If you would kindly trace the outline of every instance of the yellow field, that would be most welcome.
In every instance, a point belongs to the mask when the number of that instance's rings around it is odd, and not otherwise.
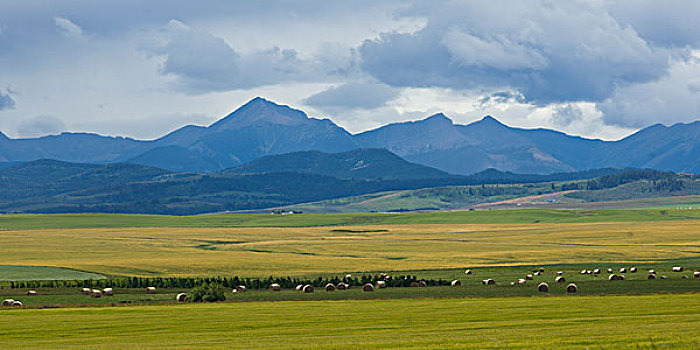
[[[225,275],[254,276],[293,276],[361,271],[434,269],[473,266],[605,262],[652,262],[656,260],[687,257],[698,257],[700,249],[700,220],[662,222],[553,224],[443,225],[389,225],[383,226],[280,228],[119,228],[97,229],[55,229],[0,231],[0,239],[3,243],[0,265],[60,266],[112,275],[165,276]]]

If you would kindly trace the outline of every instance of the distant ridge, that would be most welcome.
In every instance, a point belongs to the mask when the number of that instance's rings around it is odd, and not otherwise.
[[[304,112],[257,97],[208,127],[187,125],[153,141],[144,141],[85,133],[67,133],[30,139],[10,139],[0,132],[0,162],[25,162],[40,159],[55,159],[63,161],[100,164],[126,162],[154,166],[173,171],[210,172],[239,166],[265,156],[307,151],[334,153],[366,148],[383,148],[410,162],[441,170],[448,173],[466,175],[492,168],[516,173],[549,174],[600,168],[647,168],[694,173],[700,172],[700,122],[670,126],[654,125],[618,141],[601,141],[572,136],[554,130],[512,128],[489,116],[468,125],[458,125],[441,113],[416,121],[389,124],[354,136],[328,119],[309,118]]]

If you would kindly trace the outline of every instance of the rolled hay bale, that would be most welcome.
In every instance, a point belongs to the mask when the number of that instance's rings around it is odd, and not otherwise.
[[[533,276],[539,276],[542,274],[538,271],[536,272],[535,273],[534,271]]]
[[[188,300],[188,295],[185,293],[179,293],[178,295],[177,293],[176,300],[178,302],[187,302]]]
[[[81,294],[86,295],[90,295],[91,291],[91,289],[89,288],[82,288],[81,293]]]
[[[650,273],[647,278],[649,280],[656,279],[657,277],[657,275],[652,273]]]
[[[108,288],[110,287],[103,289],[102,294],[105,296],[113,296],[113,288]]]
[[[102,297],[102,291],[98,289],[93,289],[91,292],[90,297],[94,298],[98,298]]]
[[[629,270],[630,273],[636,273],[638,271],[637,267],[631,267]]]
[[[620,268],[619,271],[621,273],[626,273],[627,271],[627,269],[623,267],[624,268]]]
[[[156,294],[156,288],[154,287],[147,287],[146,289],[146,293],[149,294]]]
[[[614,274],[610,274],[608,278],[608,280],[612,281],[617,280],[618,280],[618,275]]]
[[[545,293],[549,291],[549,287],[547,283],[543,282],[541,282],[537,287],[539,292],[545,292]]]
[[[538,272],[542,273],[546,272],[545,271],[544,267],[540,267],[538,270]]]
[[[613,269],[612,268],[608,268],[607,271],[607,273],[613,273]]]
[[[419,287],[427,287],[427,283],[424,281],[419,281],[418,284]]]
[[[564,272],[562,271],[557,271],[557,273],[555,273],[559,276],[562,276]]]
[[[514,286],[518,283],[514,282],[510,282],[511,287],[512,286]]]
[[[303,293],[313,293],[314,291],[314,287],[312,285],[308,284],[302,288]]]
[[[676,266],[672,267],[672,272],[683,272],[683,267],[681,266]]]
[[[304,286],[305,285],[300,285],[302,284],[298,285],[297,285],[295,289],[297,291],[302,291]]]
[[[276,283],[274,283],[270,285],[270,290],[274,291],[275,292],[281,291],[282,288],[281,288],[280,284]]]
[[[486,280],[482,280],[482,284],[485,285],[495,285],[495,281],[492,279],[484,279]]]
[[[583,269],[581,272],[581,274],[587,274],[587,270]]]
[[[379,288],[386,288],[387,286],[385,281],[377,281],[376,285],[378,289]],[[419,285],[420,287],[420,282]]]
[[[414,282],[416,281],[410,283],[410,287],[414,287],[415,288],[419,287],[419,286],[418,282]]]
[[[352,275],[350,274],[346,274],[345,276],[345,280],[350,280],[352,279]]]
[[[563,283],[567,281],[566,280],[563,276],[558,276],[555,278],[555,282],[559,283]]]
[[[695,278],[700,278],[700,271],[695,271],[693,274]]]
[[[36,296],[37,294],[38,293],[34,290],[30,290],[25,294],[28,296]]]
[[[460,280],[454,280],[452,281],[451,281],[450,285],[454,287],[460,286],[462,285]]]
[[[13,306],[13,304],[15,300],[11,299],[6,299],[2,301],[1,306],[4,307],[9,307]]]
[[[465,272],[466,275],[471,275],[472,273],[473,272],[469,269],[468,268]]]
[[[655,274],[655,270],[654,269],[650,269],[649,271],[648,269],[648,273],[653,274]]]
[[[597,268],[593,270],[593,274],[597,274],[596,275],[601,273],[601,270]]]
[[[247,291],[247,290],[246,286],[240,285],[234,288],[234,290],[238,293],[243,293]]]
[[[375,288],[374,287],[372,284],[368,283],[363,286],[363,291],[366,292],[373,292]]]
[[[567,293],[576,293],[578,290],[577,286],[573,283],[571,283],[567,285],[566,290]]]
[[[525,277],[526,280],[533,280],[534,278],[532,274],[527,274]]]
[[[12,305],[12,307],[23,307],[23,303],[21,301],[15,300]]]
[[[526,284],[526,280],[524,279],[518,279],[517,282],[518,285],[522,285]]]
[[[332,283],[327,283],[324,287],[325,291],[327,292],[331,292],[336,290],[336,286]]]
[[[667,277],[666,275],[662,275],[661,274],[660,279],[664,280],[668,278]]]
[[[586,274],[592,274],[592,270],[586,270]]]
[[[345,283],[341,282],[335,287],[339,290],[345,290],[349,288],[349,285]]]
[[[616,279],[621,280],[626,280],[626,277],[623,275],[618,275],[618,278]]]

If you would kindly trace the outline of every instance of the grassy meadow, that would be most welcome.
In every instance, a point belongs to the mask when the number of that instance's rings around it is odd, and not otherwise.
[[[700,298],[697,294],[663,295],[618,296],[471,298],[321,301],[293,302],[257,302],[216,304],[154,305],[126,307],[19,310],[5,310],[0,318],[0,337],[3,349],[48,348],[83,349],[118,348],[141,349],[165,348],[172,349],[286,348],[292,349],[378,348],[503,349],[561,348],[574,349],[687,349],[700,347]]]

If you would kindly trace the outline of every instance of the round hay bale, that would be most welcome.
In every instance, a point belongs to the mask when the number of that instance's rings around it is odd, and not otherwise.
[[[147,294],[156,294],[156,288],[154,287],[147,287],[146,290]]]
[[[693,274],[695,278],[700,278],[700,271],[695,271]]]
[[[542,273],[546,272],[545,271],[544,267],[540,267],[538,270],[538,272]]]
[[[516,284],[516,282],[510,282],[511,287],[512,286],[515,286]]]
[[[608,268],[607,271],[607,273],[613,273],[613,269],[612,268]]]
[[[539,271],[538,272],[534,272],[533,275],[534,276],[540,276],[541,274]]]
[[[585,269],[581,271],[581,274],[586,274],[587,273],[587,269],[586,271]]]
[[[549,291],[549,287],[547,283],[543,282],[541,282],[537,287],[539,292],[543,292],[545,293]]]
[[[681,266],[674,266],[676,267],[672,267],[672,272],[683,272],[683,267]]]
[[[350,280],[352,279],[352,275],[350,274],[346,274],[345,276],[345,280]]]
[[[562,271],[557,271],[557,273],[555,273],[559,276],[562,276],[564,272]]]
[[[655,270],[653,269],[651,269],[647,271],[651,274],[655,274]]]
[[[571,283],[567,285],[566,290],[567,293],[576,293],[578,289],[576,285],[573,283]]]
[[[91,291],[91,289],[89,288],[82,288],[81,293],[81,294],[86,295],[90,295]]]
[[[473,272],[469,269],[468,268],[465,272],[466,275],[471,275],[472,273]]]
[[[4,301],[3,299],[1,306],[4,307],[9,307],[13,306],[14,300],[12,299],[5,299]]]
[[[593,274],[597,274],[596,275],[601,273],[601,270],[597,268],[593,270]]]
[[[660,279],[664,280],[668,278],[667,277],[666,275],[662,275],[661,274]]]
[[[339,290],[345,290],[349,288],[349,285],[345,283],[341,282],[335,287]]]
[[[375,289],[373,285],[369,283],[368,283],[363,286],[363,291],[366,292],[374,292],[374,288]]]
[[[517,282],[518,285],[522,285],[526,284],[526,280],[524,279],[518,279]]]
[[[618,280],[618,275],[614,274],[610,274],[608,278],[608,280],[612,281],[617,280]]]
[[[187,302],[188,300],[188,295],[185,293],[179,293],[178,295],[177,293],[176,300],[178,302]]]
[[[638,271],[637,267],[631,267],[629,270],[630,273],[636,273]]]
[[[326,292],[331,292],[336,290],[336,288],[334,284],[332,283],[327,283],[324,288]]]
[[[657,277],[657,275],[652,273],[650,273],[647,278],[649,280],[656,279]]]
[[[618,275],[617,280],[624,280],[627,278],[623,275]]]
[[[624,268],[620,268],[619,271],[621,273],[626,273],[627,271],[627,269],[623,267]]]
[[[559,283],[563,283],[567,281],[566,280],[563,276],[558,276],[555,278],[555,282]]]
[[[495,285],[495,281],[492,279],[484,279],[486,280],[482,280],[482,284],[485,285]]]
[[[419,287],[427,287],[427,283],[424,281],[419,281],[418,284]]]
[[[453,280],[450,284],[452,284],[450,285],[454,287],[458,286],[462,286],[461,281],[457,280]]]
[[[525,277],[526,280],[532,280],[534,279],[532,274],[527,274]]]
[[[385,281],[377,281],[376,285],[378,289],[379,288],[386,288],[387,286]]]
[[[12,305],[12,307],[23,307],[23,303],[21,301],[15,300]]]
[[[282,288],[281,288],[280,284],[276,283],[274,283],[270,285],[270,290],[274,291],[275,292],[281,291]]]
[[[297,291],[302,291],[304,286],[305,285],[300,285],[302,284],[298,285],[297,285],[295,289]]]
[[[97,298],[98,298],[102,297],[102,293],[101,290],[97,289],[93,289],[91,292],[90,297]]]
[[[419,287],[419,286],[418,282],[414,282],[416,281],[410,283],[410,287],[415,287],[413,288]]]
[[[303,293],[313,293],[314,291],[314,287],[312,285],[308,284],[302,288]]]
[[[235,288],[236,291],[242,293],[247,291],[247,290],[246,286],[240,285]]]
[[[109,288],[104,288],[102,292],[104,294],[102,295],[109,296],[113,296],[113,288],[111,288],[107,287]]]
[[[37,294],[38,293],[34,290],[30,290],[25,294],[28,296],[36,296]]]

